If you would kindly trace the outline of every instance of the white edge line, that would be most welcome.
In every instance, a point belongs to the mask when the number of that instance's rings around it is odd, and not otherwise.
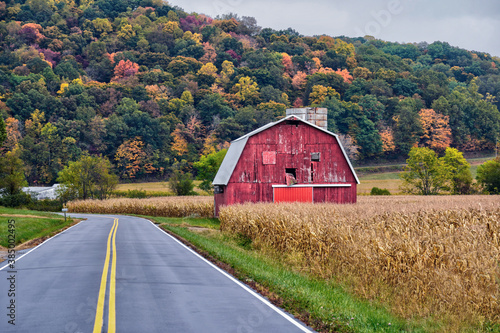
[[[154,226],[185,248],[211,266],[232,281],[248,292],[276,312],[298,328],[304,332],[311,332],[311,331],[292,318],[282,310],[264,298],[259,294],[237,279],[231,275],[215,265],[199,254],[192,249],[187,246],[154,223],[150,220],[147,220]]]
[[[59,235],[64,233],[74,227],[80,224],[81,221],[76,224],[51,237],[48,239],[47,239],[40,244],[30,250],[14,260],[17,262],[25,256],[51,240]],[[1,271],[10,265],[8,264],[4,265],[6,266],[0,267],[0,271]],[[8,258],[4,261],[8,262]]]

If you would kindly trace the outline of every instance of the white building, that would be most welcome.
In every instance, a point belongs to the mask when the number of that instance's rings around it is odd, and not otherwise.
[[[51,187],[25,187],[21,190],[26,193],[30,194],[33,198],[40,200],[46,199],[50,199],[52,200],[57,199],[58,194],[57,193],[57,189],[61,187],[61,184],[55,184]]]

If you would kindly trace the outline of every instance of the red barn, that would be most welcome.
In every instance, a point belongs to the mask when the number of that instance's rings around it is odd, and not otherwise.
[[[278,121],[264,126],[233,141],[230,146],[213,182],[215,190],[215,213],[217,217],[220,206],[249,202],[320,202],[355,203],[359,181],[351,164],[336,134],[326,131],[326,109],[315,108],[287,109],[287,117]]]

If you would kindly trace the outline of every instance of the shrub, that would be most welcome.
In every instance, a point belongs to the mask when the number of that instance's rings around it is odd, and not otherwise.
[[[55,200],[45,199],[43,200],[33,200],[29,205],[28,203],[27,208],[31,210],[42,211],[59,212],[62,210],[63,206],[61,201],[59,200]]]
[[[32,201],[32,197],[28,194],[23,192],[19,192],[15,194],[7,194],[0,197],[0,206],[11,207],[20,207],[29,205]]]
[[[477,170],[477,178],[478,182],[482,185],[487,193],[494,194],[500,194],[500,157],[497,157],[496,159],[488,161],[479,166]]]
[[[386,189],[381,189],[377,187],[373,187],[371,190],[370,195],[391,195],[390,191]]]
[[[193,178],[191,173],[183,173],[177,169],[170,178],[169,181],[169,188],[173,191],[175,195],[180,196],[192,195],[196,195],[196,192],[193,191],[194,187]]]

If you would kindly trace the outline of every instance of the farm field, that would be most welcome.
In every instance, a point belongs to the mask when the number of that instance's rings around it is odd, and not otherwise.
[[[357,187],[357,191],[358,195],[369,195],[372,188],[377,187],[381,189],[385,189],[389,190],[391,194],[401,194],[401,190],[399,188],[402,183],[401,179],[399,177],[399,172],[385,172],[381,173],[377,173],[364,175],[359,177],[360,183]]]
[[[258,204],[226,207],[220,212],[221,232],[244,236],[254,247],[282,260],[296,271],[305,272],[326,280],[332,279],[343,284],[353,293],[364,299],[385,304],[394,313],[405,318],[440,319],[438,331],[487,330],[497,331],[500,327],[500,270],[498,264],[500,260],[500,196],[392,196],[386,197],[360,196],[356,205],[308,204]]]
[[[168,182],[164,181],[165,182],[152,182],[132,183],[128,183],[118,184],[116,188],[117,191],[138,190],[142,191],[146,191],[147,194],[151,194],[164,193],[169,195],[173,195],[173,194],[168,186]],[[198,188],[198,185],[202,182],[198,180],[193,181],[195,186],[194,191],[200,195],[207,195],[206,192]]]
[[[259,257],[285,266],[291,272],[339,286],[357,298],[386,309],[398,318],[404,318],[410,326],[424,324],[424,331],[500,331],[500,267],[500,196],[402,196],[359,196],[357,205],[313,204],[250,204],[225,207],[221,210],[219,231],[215,222],[193,229],[189,223],[179,222],[181,226],[172,227],[171,231],[187,237],[194,233],[199,236],[191,238],[202,244],[208,238],[214,247],[219,242],[235,242]],[[155,200],[169,199],[176,208],[170,210],[179,216],[203,216],[191,208],[182,209],[181,207],[196,204],[206,209],[207,214],[214,207],[210,197],[170,197]],[[127,213],[123,207],[129,207],[132,201],[126,201],[121,206],[111,199],[98,206],[90,202],[83,202],[84,212]],[[169,216],[169,208],[151,210],[155,204],[150,199],[134,199],[135,214]],[[301,301],[306,309],[324,322],[329,316],[338,318],[338,306],[322,304],[322,311],[311,311],[308,299]],[[223,250],[214,250],[217,257],[224,262],[229,258]],[[159,218],[159,222],[169,224],[173,221]],[[383,322],[377,316],[367,321]],[[285,292],[276,286],[278,295]],[[265,285],[269,285],[266,278],[262,278]],[[304,288],[300,285],[293,288]]]

